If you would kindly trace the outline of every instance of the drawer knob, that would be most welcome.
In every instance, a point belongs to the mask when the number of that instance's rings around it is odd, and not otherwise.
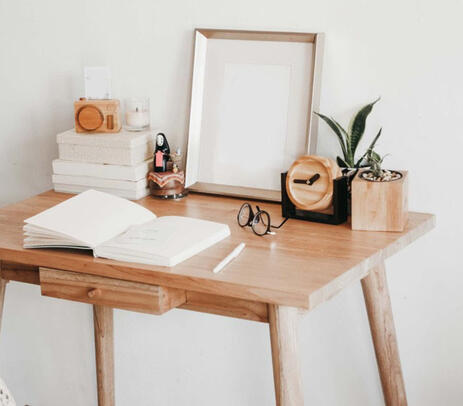
[[[101,290],[98,288],[93,289],[89,290],[87,294],[89,298],[93,298],[97,297],[101,295]]]

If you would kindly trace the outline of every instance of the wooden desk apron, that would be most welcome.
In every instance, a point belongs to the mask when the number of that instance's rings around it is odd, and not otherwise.
[[[172,268],[114,261],[95,258],[90,253],[77,250],[23,249],[23,220],[70,197],[65,194],[47,192],[0,210],[0,321],[6,282],[10,280],[41,285],[42,295],[93,304],[94,308],[98,394],[99,406],[114,406],[113,308],[156,314],[162,314],[173,308],[182,308],[269,323],[275,383],[276,404],[280,406],[303,405],[303,399],[298,360],[297,335],[298,308],[309,310],[328,299],[351,283],[361,280],[384,394],[387,405],[407,405],[384,270],[384,260],[434,227],[434,215],[410,212],[407,228],[399,233],[352,231],[348,225],[333,226],[290,219],[276,235],[260,237],[236,224],[236,214],[243,201],[237,199],[193,194],[181,201],[167,201],[145,198],[138,202],[159,216],[170,215],[188,216],[226,223],[230,226],[231,236],[208,249]],[[241,242],[246,242],[246,249],[219,274],[212,273],[213,267]],[[281,207],[273,203],[261,203],[277,223],[280,219]]]

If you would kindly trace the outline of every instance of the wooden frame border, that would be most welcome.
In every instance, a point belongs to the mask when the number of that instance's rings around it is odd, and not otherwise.
[[[204,193],[281,202],[281,191],[208,183],[197,181],[196,173],[198,168],[193,165],[189,157],[199,155],[203,100],[204,76],[206,52],[205,40],[214,39],[295,42],[313,43],[313,69],[312,88],[310,94],[306,143],[306,154],[316,154],[319,118],[312,113],[319,109],[324,42],[324,33],[318,33],[280,32],[214,29],[205,29],[199,28],[195,30],[195,38],[190,106],[190,113],[186,169],[186,186],[192,191]],[[192,142],[194,138],[198,142]]]

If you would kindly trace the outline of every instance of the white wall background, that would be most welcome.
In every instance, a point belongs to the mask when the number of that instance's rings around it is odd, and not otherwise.
[[[406,385],[411,406],[462,405],[463,350],[463,318],[461,242],[461,186],[463,56],[461,47],[463,4],[461,0],[326,1],[212,0],[93,0],[71,1],[47,0],[0,0],[0,207],[50,188],[51,160],[58,155],[54,135],[73,126],[73,100],[83,93],[82,70],[85,65],[109,65],[113,74],[113,91],[116,98],[147,93],[151,98],[154,124],[164,127],[173,144],[185,143],[194,27],[210,27],[321,32],[327,33],[321,109],[346,122],[357,108],[381,94],[382,100],[375,108],[366,131],[371,137],[381,124],[384,129],[379,151],[393,154],[387,161],[390,167],[411,170],[410,208],[438,214],[438,229],[387,262],[389,282]],[[115,311],[117,405],[263,405],[273,404],[273,386],[267,325],[175,310],[160,318],[121,311]],[[6,379],[21,406],[96,405],[92,319],[90,306],[40,297],[39,288],[12,283],[8,287],[0,346],[0,375]],[[302,366],[306,401],[308,405],[383,405],[383,401],[361,291],[358,283],[306,316],[301,327]],[[333,156],[338,150],[334,137],[322,125],[319,153]]]

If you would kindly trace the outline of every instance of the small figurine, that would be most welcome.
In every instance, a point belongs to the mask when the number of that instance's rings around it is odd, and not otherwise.
[[[171,156],[172,164],[173,162],[172,169],[173,173],[179,173],[177,172],[181,169],[180,168],[182,157],[181,152],[181,148],[177,148],[176,150]]]
[[[154,172],[167,172],[167,164],[169,160],[170,154],[170,148],[164,133],[158,133],[156,136],[156,142],[154,154],[154,163],[153,161]]]

